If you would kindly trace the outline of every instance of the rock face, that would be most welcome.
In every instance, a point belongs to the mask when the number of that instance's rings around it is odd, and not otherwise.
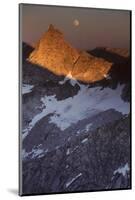
[[[37,44],[35,49],[30,55],[29,60],[30,62],[38,64],[48,69],[58,75],[67,75],[69,71],[72,71],[73,66],[74,62],[78,59],[79,55],[78,51],[71,46],[71,45],[67,43],[64,39],[63,33],[53,27],[53,25],[50,25],[48,30],[42,37]]]
[[[74,65],[74,67],[71,73],[73,78],[80,80],[84,82],[91,83],[89,82],[94,82],[102,80],[108,74],[112,64],[105,60],[104,59],[95,57],[90,54],[89,54],[85,52],[81,52],[79,57],[77,61]]]
[[[66,141],[65,145],[59,147],[50,152],[46,153],[46,155],[41,158],[36,159],[32,160],[25,160],[23,164],[23,171],[24,175],[23,190],[25,194],[50,193],[65,192],[84,191],[88,191],[112,189],[116,189],[120,188],[123,189],[130,188],[130,174],[129,170],[130,162],[130,151],[129,147],[130,143],[130,134],[129,132],[130,128],[129,117],[125,118],[125,119],[116,121],[116,122],[100,128],[92,133],[88,132],[80,135],[71,137],[70,141]],[[122,173],[119,169],[123,169],[125,168],[125,172]],[[124,167],[128,162],[127,168]]]
[[[73,48],[69,43],[65,41],[62,32],[61,32],[53,27],[53,25],[50,25],[48,30],[42,37],[39,41],[35,49],[30,55],[28,60],[33,63],[36,64],[40,65],[45,68],[46,68],[52,72],[57,75],[71,76],[74,80],[75,79],[88,83],[98,81],[103,79],[104,77],[109,71],[112,65],[112,63],[104,60],[105,59],[100,58],[96,58],[93,56],[84,52],[80,52]]]

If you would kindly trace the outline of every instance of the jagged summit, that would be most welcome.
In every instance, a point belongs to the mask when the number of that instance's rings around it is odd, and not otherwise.
[[[59,30],[55,28],[52,24],[50,24],[48,30],[48,31],[57,33],[63,35],[63,33]]]
[[[64,34],[59,30],[55,28],[51,23],[47,31],[48,32],[45,32],[37,44],[35,49],[30,55],[28,60],[33,63],[36,64],[40,65],[45,68],[49,69],[52,72],[58,75],[62,75],[66,76],[69,74],[71,74],[73,78],[86,82],[92,82],[102,80],[104,77],[109,71],[112,65],[112,63],[105,60],[101,58],[98,58],[83,51],[84,52],[79,52],[76,48],[72,47],[64,38]]]
[[[74,63],[79,56],[79,54],[77,50],[75,49],[68,43],[64,40],[64,36],[62,32],[55,28],[54,27],[53,25],[50,25],[47,32],[42,36],[37,45],[34,51],[30,54],[29,61],[40,65],[48,69],[58,75],[66,75],[70,69],[71,72]]]

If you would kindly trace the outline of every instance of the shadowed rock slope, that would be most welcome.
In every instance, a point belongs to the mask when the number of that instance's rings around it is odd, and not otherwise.
[[[71,137],[70,141],[67,140],[65,145],[58,148],[53,151],[47,153],[44,157],[32,160],[27,160],[23,162],[23,189],[25,194],[50,193],[64,192],[83,191],[103,190],[108,189],[122,189],[131,187],[130,182],[130,173],[128,170],[125,174],[120,171],[120,169],[124,169],[124,166],[128,163],[130,167],[130,148],[129,150],[130,142],[130,118],[128,115],[127,117],[116,121],[105,126],[103,126],[92,132],[84,134],[79,135],[75,137]]]

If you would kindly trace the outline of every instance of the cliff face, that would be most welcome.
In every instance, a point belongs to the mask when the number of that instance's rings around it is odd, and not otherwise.
[[[126,189],[130,188],[130,173],[129,169],[130,163],[130,151],[129,147],[130,143],[129,124],[130,119],[127,116],[126,118],[99,128],[99,129],[93,132],[89,132],[84,134],[80,134],[78,137],[72,136],[71,137],[70,141],[67,140],[66,144],[52,151],[47,153],[42,157],[37,159],[33,159],[24,161],[23,166],[23,192],[26,194],[49,193],[60,192],[88,191],[114,189]],[[125,164],[129,162],[129,165]]]
[[[95,57],[85,52],[80,52],[78,51],[74,48],[67,42],[64,39],[63,33],[53,27],[53,25],[50,25],[48,30],[42,37],[37,44],[35,49],[30,55],[28,60],[33,63],[36,64],[40,65],[45,68],[46,68],[57,75],[62,75],[67,76],[69,73],[71,78],[79,80],[85,82],[93,82],[98,81],[103,79],[104,77],[109,71],[112,65],[112,63],[104,60],[105,59]]]
[[[101,80],[106,76],[110,69],[112,64],[107,61],[103,60],[105,59],[95,57],[85,52],[81,52],[80,55],[80,56],[77,61],[74,65],[73,72],[72,70],[72,75],[75,79],[80,80],[84,82],[93,82]]]
[[[29,61],[33,63],[38,64],[48,69],[54,73],[58,75],[67,75],[69,71],[72,71],[73,66],[74,62],[78,59],[79,55],[78,51],[71,46],[71,45],[67,43],[64,39],[63,33],[53,27],[53,25],[50,25],[48,30],[42,37],[39,41],[37,45],[35,50],[30,54]]]

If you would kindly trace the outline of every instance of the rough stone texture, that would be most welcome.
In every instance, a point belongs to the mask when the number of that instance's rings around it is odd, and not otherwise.
[[[104,79],[105,75],[107,75],[111,67],[112,63],[108,63],[110,62],[103,60],[105,59],[95,57],[90,54],[89,54],[85,52],[81,52],[80,55],[80,56],[77,61],[74,65],[73,71],[71,73],[74,78],[78,80],[80,80],[84,82],[92,82],[99,81],[103,79]]]
[[[64,39],[63,33],[53,27],[53,25],[50,25],[48,30],[43,36],[38,43],[34,51],[30,54],[29,61],[33,62],[31,63],[36,63],[50,70],[56,74],[59,75],[67,75],[72,69],[74,62],[78,59],[79,55],[78,51],[72,47],[69,43],[67,43]]]
[[[86,119],[81,120],[62,132],[54,123],[49,124],[48,121],[50,116],[48,115],[39,120],[31,130],[26,138],[22,142],[22,148],[28,153],[32,152],[33,148],[38,149],[40,144],[45,151],[42,156],[32,157],[32,153],[22,159],[22,194],[58,193],[66,192],[89,191],[115,189],[126,189],[131,188],[130,157],[131,159],[130,144],[130,115],[124,115],[113,109],[110,109],[103,112],[97,113],[93,116]],[[65,99],[76,95],[80,89],[78,85],[73,86],[68,80],[62,85],[58,82],[64,80],[64,76],[58,76],[47,69],[35,64],[30,63],[27,59],[29,55],[33,50],[26,45],[23,45],[25,53],[23,59],[23,83],[34,85],[34,87],[30,93],[22,95],[22,110],[23,116],[22,125],[24,130],[35,115],[41,112],[42,108],[41,98],[47,95],[56,95],[57,100]],[[97,49],[90,52],[90,57],[91,61],[95,57],[93,64],[97,58],[106,60],[113,64],[110,73],[111,79],[105,79],[89,84],[89,87],[94,87],[98,86],[116,88],[118,84],[123,83],[125,84],[121,96],[122,100],[129,102],[130,100],[130,63],[129,59],[123,57],[113,53],[108,52],[104,49]],[[118,172],[114,173],[117,169],[125,166],[128,163],[129,168],[124,175]],[[92,123],[90,130],[86,133],[85,128],[88,123]],[[78,130],[82,130],[79,133]]]
[[[52,124],[48,124],[48,122],[50,115],[47,116],[41,119],[33,128],[30,132],[28,136],[23,140],[23,147],[26,151],[27,152],[31,152],[33,147],[35,147],[41,144],[42,144],[42,148],[47,149],[49,149],[50,152],[59,146],[64,146],[68,139],[76,139],[76,135],[79,135],[85,133],[85,129],[86,125],[92,123],[92,125],[90,128],[90,129],[92,132],[98,128],[102,127],[104,125],[112,123],[112,121],[114,121],[118,120],[122,118],[122,114],[112,109],[106,111],[98,113],[91,117],[84,119],[73,125],[68,128],[62,132],[61,131],[56,125]]]
[[[79,191],[87,191],[98,190],[127,188],[131,188],[130,181],[130,172],[124,176],[118,173],[114,175],[114,171],[121,166],[125,165],[127,162],[130,166],[130,120],[129,116],[111,124],[101,127],[91,133],[83,134],[74,137],[63,146],[59,147],[59,148],[47,153],[44,157],[32,160],[23,161],[23,190],[25,194],[48,193],[66,192]],[[83,174],[75,180],[67,188],[66,185],[70,180],[80,173]],[[81,142],[87,137],[87,141],[83,143]],[[67,151],[69,148],[69,155],[67,155]]]
[[[123,89],[122,94],[121,96],[124,101],[129,102],[130,102],[131,98],[131,87],[130,83],[127,83]]]
[[[85,52],[79,52],[68,43],[64,40],[64,38],[63,34],[59,30],[54,28],[53,25],[50,25],[48,30],[42,37],[37,44],[34,50],[30,55],[28,60],[33,63],[36,64],[40,65],[43,67],[48,69],[55,74],[59,75],[70,76],[77,79],[78,80],[89,83],[89,82],[93,82],[98,81],[103,79],[104,77],[109,71],[112,65],[112,63],[105,60],[101,58],[95,58],[94,56],[90,55]]]

